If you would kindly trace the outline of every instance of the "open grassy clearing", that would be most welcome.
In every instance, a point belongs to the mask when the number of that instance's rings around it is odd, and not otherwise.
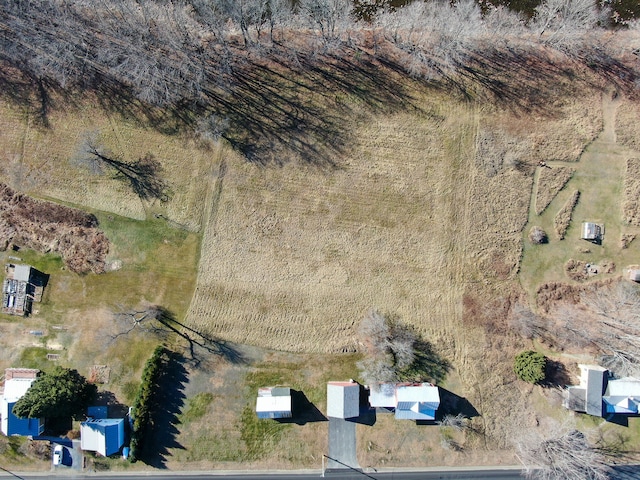
[[[187,309],[192,293],[199,242],[196,234],[171,227],[164,219],[140,221],[96,211],[101,227],[111,241],[110,261],[121,261],[121,268],[99,275],[78,275],[65,269],[59,256],[24,250],[0,253],[0,263],[23,261],[50,275],[42,303],[35,303],[33,315],[25,319],[2,315],[2,324],[0,369],[12,366],[25,366],[46,370],[58,364],[76,369],[88,378],[92,365],[107,365],[111,368],[109,382],[102,387],[114,393],[119,401],[130,403],[133,399],[140,369],[159,339],[145,332],[134,331],[126,336],[115,339],[113,314],[134,309],[146,304],[160,304],[182,319]],[[55,362],[46,360],[46,353],[57,353],[61,357]],[[37,331],[43,335],[33,335]]]
[[[636,244],[631,243],[627,249],[622,249],[621,239],[624,234],[632,234],[636,231],[627,225],[622,216],[623,186],[626,161],[633,152],[614,142],[629,131],[616,121],[616,114],[629,108],[626,102],[611,99],[609,95],[603,95],[603,110],[609,114],[602,135],[588,147],[574,166],[576,173],[540,216],[531,211],[529,219],[530,225],[539,225],[548,232],[552,230],[553,220],[556,214],[568,200],[573,191],[578,190],[582,193],[573,213],[564,241],[552,236],[548,244],[532,245],[526,239],[520,278],[534,305],[535,290],[544,283],[555,281],[572,281],[564,274],[564,265],[570,259],[595,264],[612,261],[617,267],[613,273],[598,275],[597,279],[620,275],[626,265],[636,263],[640,252]],[[582,221],[594,221],[606,224],[603,245],[596,245],[579,239]],[[553,168],[563,164],[551,164]]]
[[[61,99],[54,99],[65,104],[66,108],[53,110],[49,117],[49,129],[38,125],[31,112],[4,99],[0,99],[0,128],[4,134],[0,137],[1,159],[0,180],[21,192],[65,202],[144,221],[150,212],[161,214],[186,229],[196,231],[202,226],[203,200],[208,184],[211,165],[210,159],[215,156],[215,151],[204,149],[186,135],[168,135],[149,127],[144,127],[135,119],[108,113],[97,107],[92,99],[84,99],[73,106]],[[162,163],[162,175],[173,193],[168,203],[141,201],[124,182],[116,179],[108,172],[97,176],[80,164],[79,159],[86,157],[81,147],[88,134],[99,132],[100,142],[116,156],[131,161],[150,153]]]
[[[410,423],[382,418],[374,428],[359,427],[361,463],[424,464],[423,451],[439,463],[487,463],[495,460],[495,451],[508,449],[512,433],[536,424],[548,396],[540,389],[522,388],[511,371],[511,359],[521,346],[520,339],[503,335],[507,327],[498,321],[520,294],[516,276],[522,252],[522,233],[528,214],[535,165],[541,160],[575,161],[603,124],[592,92],[556,103],[546,114],[525,115],[462,103],[437,92],[411,91],[413,106],[402,111],[370,113],[360,98],[342,94],[325,101],[348,106],[339,125],[352,125],[338,158],[304,158],[302,162],[284,156],[267,165],[251,164],[227,147],[199,152],[189,140],[164,136],[115,119],[114,136],[99,127],[110,147],[125,150],[141,135],[168,153],[165,167],[184,196],[163,205],[146,205],[122,190],[123,185],[107,178],[103,187],[87,177],[88,189],[61,174],[50,184],[22,160],[38,156],[15,153],[18,135],[4,137],[17,166],[2,173],[21,188],[75,204],[97,206],[112,213],[98,213],[101,225],[114,244],[109,261],[122,261],[123,267],[102,277],[77,277],[62,271],[52,281],[47,300],[33,319],[69,327],[52,338],[65,346],[62,363],[85,371],[93,363],[113,363],[109,386],[122,401],[132,399],[138,370],[159,339],[140,333],[109,342],[113,309],[161,302],[181,319],[186,311],[189,325],[217,338],[307,354],[261,354],[242,365],[211,361],[207,368],[192,370],[177,441],[183,448],[172,448],[168,468],[215,468],[245,465],[264,468],[317,467],[326,446],[326,424],[284,425],[257,422],[252,410],[256,386],[273,382],[299,387],[320,410],[324,410],[325,381],[357,377],[353,356],[321,354],[356,351],[355,326],[371,306],[396,314],[419,331],[454,368],[443,386],[468,400],[480,414],[472,423],[479,433],[459,439],[468,453],[452,453],[439,444],[437,429],[426,430]],[[40,131],[46,148],[60,148],[66,159],[79,140],[71,134],[73,117],[57,114],[51,119],[70,139],[57,141],[51,132]],[[199,249],[197,236],[186,231],[199,228],[202,213],[206,220],[196,283],[194,261]],[[384,445],[387,432],[399,447],[387,454],[367,444]],[[553,215],[567,198],[563,189],[544,214]],[[212,171],[218,176],[207,191],[206,175]],[[39,350],[28,350],[30,360],[38,361]],[[49,257],[34,257],[34,262],[56,262]],[[116,206],[118,191],[124,194],[123,206]],[[173,220],[155,219],[148,213],[159,213]],[[102,119],[94,110],[87,117]],[[197,293],[189,304],[194,283]],[[505,453],[504,462],[516,463]],[[104,125],[94,118],[90,126]],[[138,147],[141,155],[151,147]]]
[[[233,468],[240,462],[246,468],[288,469],[298,467],[319,468],[327,447],[328,423],[320,412],[326,410],[326,381],[338,379],[347,379],[354,370],[358,355],[336,356],[290,354],[241,348],[246,363],[236,364],[220,359],[211,362],[206,369],[192,370],[185,392],[187,400],[181,416],[180,433],[176,440],[186,448],[171,449],[167,468],[177,469],[189,462],[191,469]],[[289,386],[302,393],[312,405],[305,409],[304,417],[308,420],[300,425],[293,423],[279,423],[274,420],[259,420],[254,412],[257,387],[276,385]],[[212,421],[216,426],[214,435],[211,429]]]
[[[473,422],[485,435],[477,448],[509,448],[509,436],[520,428],[529,413],[525,394],[517,401],[522,408],[513,409],[515,377],[509,360],[520,342],[514,338],[498,340],[485,332],[485,324],[465,307],[465,295],[484,307],[481,316],[489,323],[508,308],[509,298],[519,292],[515,277],[521,253],[522,230],[527,220],[534,164],[543,159],[574,159],[596,135],[603,123],[594,103],[568,99],[553,116],[537,122],[495,110],[474,108],[431,93],[417,92],[419,110],[400,114],[354,118],[353,143],[335,169],[323,169],[291,162],[277,168],[258,169],[227,151],[223,156],[216,191],[220,194],[204,236],[196,293],[187,319],[194,328],[230,340],[284,350],[338,352],[356,350],[355,326],[371,306],[398,314],[436,347],[437,352],[452,362],[454,375],[444,385],[469,400],[482,415]],[[504,139],[478,147],[478,132],[483,132],[483,138]],[[390,464],[401,464],[407,460],[399,454]],[[533,150],[519,148],[521,144],[536,146]]]

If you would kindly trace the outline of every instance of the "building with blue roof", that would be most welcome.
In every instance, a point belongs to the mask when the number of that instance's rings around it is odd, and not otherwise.
[[[569,409],[579,412],[601,417],[618,414],[623,415],[638,415],[640,403],[640,379],[629,377],[618,379],[612,378],[609,371],[605,368],[597,365],[579,365],[581,371],[580,384],[576,386],[568,386],[564,406]]]
[[[434,421],[440,404],[439,390],[437,386],[427,383],[379,383],[371,386],[369,401],[371,406],[375,408],[382,408],[395,411],[395,418],[400,419]]]
[[[0,404],[1,430],[4,435],[9,436],[13,435],[34,437],[41,435],[44,431],[44,419],[24,418],[20,418],[14,415],[12,411],[15,404],[28,390],[37,377],[39,370],[33,369],[26,369],[10,368],[5,370],[5,381],[4,390]]]
[[[81,423],[81,449],[87,451],[93,451],[106,457],[118,453],[123,446],[125,441],[124,419],[113,419],[104,418],[100,419],[91,419]]]

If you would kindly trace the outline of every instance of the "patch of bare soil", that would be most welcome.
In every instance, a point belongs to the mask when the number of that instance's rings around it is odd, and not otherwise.
[[[5,250],[11,243],[45,253],[52,252],[59,253],[70,270],[79,273],[93,272],[102,273],[105,269],[105,259],[109,249],[109,242],[103,232],[97,228],[98,222],[95,217],[80,210],[48,202],[37,200],[17,192],[5,185],[0,184],[0,237],[4,243],[0,247]]]
[[[640,226],[640,158],[629,158],[626,163],[626,167],[624,179],[624,197],[622,205],[624,220],[630,224],[636,226]]]
[[[573,211],[578,201],[580,194],[580,192],[576,190],[568,200],[562,208],[556,215],[554,219],[554,226],[555,230],[558,235],[560,240],[564,239],[564,237],[569,226],[571,221]]]
[[[540,215],[552,201],[558,193],[572,177],[576,170],[576,168],[560,166],[552,168],[541,168],[538,179],[538,184],[535,205],[536,214]]]

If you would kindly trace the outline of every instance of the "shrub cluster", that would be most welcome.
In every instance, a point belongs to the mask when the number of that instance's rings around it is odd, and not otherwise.
[[[133,407],[133,416],[134,418],[131,436],[130,453],[130,461],[135,462],[144,448],[144,441],[148,430],[153,422],[151,413],[154,408],[154,404],[158,391],[158,380],[162,370],[169,360],[169,350],[162,346],[157,346],[152,355],[147,361],[142,373],[141,383]]]
[[[77,209],[45,201],[37,200],[17,192],[4,184],[0,184],[0,243],[0,249],[7,249],[9,242],[45,253],[56,252],[62,256],[67,267],[77,273],[103,273],[105,268],[105,260],[109,250],[109,241],[103,232],[97,228],[99,222],[95,216]]]

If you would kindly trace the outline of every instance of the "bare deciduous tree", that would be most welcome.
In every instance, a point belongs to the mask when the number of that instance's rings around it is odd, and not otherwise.
[[[366,357],[358,365],[366,382],[370,383],[379,382],[390,382],[399,380],[399,372],[408,367],[413,363],[416,357],[415,349],[416,337],[412,331],[397,322],[392,322],[379,312],[373,310],[366,315],[359,326],[359,335],[366,348]]]
[[[567,45],[588,33],[600,23],[607,15],[604,9],[598,10],[595,0],[544,0],[536,9],[533,26],[542,41],[550,45],[561,46]]]
[[[149,153],[133,161],[126,161],[102,145],[99,132],[89,132],[81,143],[79,151],[76,157],[77,162],[88,167],[93,174],[101,174],[108,170],[114,173],[115,178],[122,179],[130,185],[135,194],[144,200],[159,200],[163,202],[169,200],[171,193],[169,186],[162,176],[162,165],[153,155]]]
[[[353,6],[349,0],[300,0],[300,11],[306,16],[314,27],[318,28],[325,43],[335,43],[351,24],[351,13]]]
[[[509,313],[508,322],[509,320],[509,326],[517,333],[528,339],[541,338],[548,336],[548,330],[545,324],[544,319],[537,315],[532,310],[522,303],[516,303]]]
[[[607,365],[621,375],[637,374],[640,370],[640,289],[635,285],[623,281],[613,284],[596,286],[584,292],[581,296],[581,302],[576,305],[563,305],[553,313],[561,323],[560,335],[564,331],[568,333],[565,337],[566,341],[593,345],[604,355]]]
[[[468,425],[468,421],[466,417],[461,413],[455,415],[447,414],[441,420],[436,423],[442,427],[447,427],[453,430],[457,431],[461,431],[465,429]]]
[[[519,459],[525,467],[525,475],[529,478],[540,480],[609,480],[609,469],[599,451],[591,444],[583,433],[567,425],[558,426],[545,430],[544,436],[539,432],[526,432],[515,441]]]

